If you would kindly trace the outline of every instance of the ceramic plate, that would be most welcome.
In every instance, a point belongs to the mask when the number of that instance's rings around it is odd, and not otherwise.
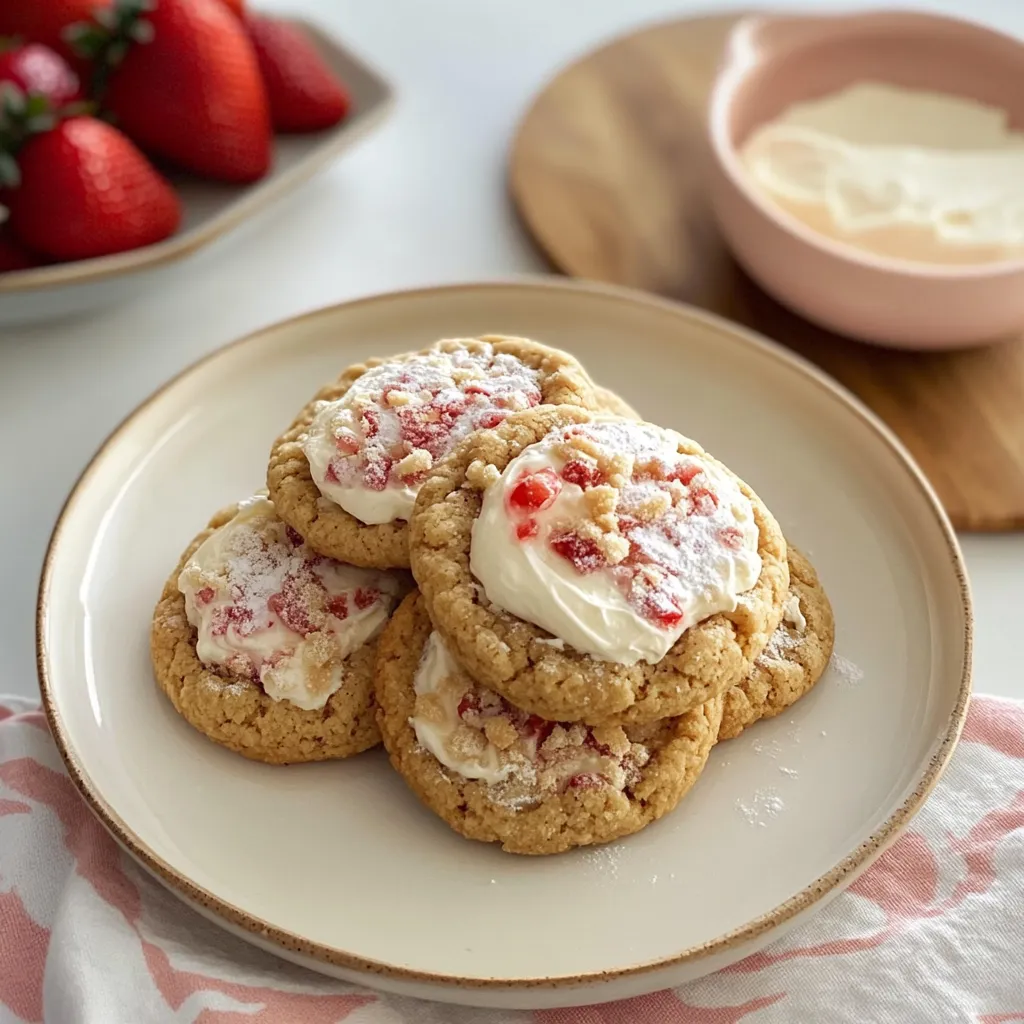
[[[613,288],[541,281],[452,287],[381,296],[328,309],[261,331],[192,367],[141,406],[106,443],[75,488],[55,532],[44,573],[39,616],[40,675],[53,730],[78,787],[116,837],[174,890],[246,938],[307,966],[395,991],[451,1001],[510,1006],[550,1006],[617,998],[674,984],[732,962],[774,937],[850,883],[920,806],[953,750],[969,694],[970,606],[963,566],[953,533],[930,488],[883,426],[822,375],[770,343],[701,312]],[[260,488],[271,441],[316,388],[352,361],[424,346],[439,337],[486,332],[522,333],[568,349],[651,419],[694,436],[747,480],[772,508],[789,537],[812,557],[835,606],[838,660],[817,688],[790,712],[716,748],[696,788],[671,816],[623,842],[549,858],[519,858],[461,838],[419,804],[377,750],[345,763],[277,768],[253,764],[212,744],[179,719],[153,681],[148,655],[149,616],[169,567],[214,510]],[[549,906],[568,932],[538,930],[539,910]]]
[[[323,58],[348,89],[352,99],[352,111],[342,124],[319,133],[274,136],[274,166],[265,178],[249,186],[234,186],[171,172],[168,176],[182,200],[183,222],[181,230],[166,241],[126,253],[32,269],[0,275],[0,325],[32,322],[82,312],[129,296],[149,285],[161,270],[221,236],[302,183],[382,120],[392,105],[392,91],[384,79],[364,61],[314,25],[299,19],[289,19],[309,35]]]

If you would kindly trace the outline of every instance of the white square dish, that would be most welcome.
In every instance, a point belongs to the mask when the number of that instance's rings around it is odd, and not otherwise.
[[[393,93],[385,78],[336,40],[305,20],[290,19],[309,34],[329,67],[347,87],[352,99],[352,111],[338,126],[315,134],[275,136],[274,165],[266,177],[250,186],[228,185],[183,174],[168,175],[182,201],[183,221],[180,231],[161,243],[120,254],[0,274],[0,327],[58,318],[79,313],[130,297],[151,285],[165,268],[207,245],[303,183],[384,119],[392,104]]]

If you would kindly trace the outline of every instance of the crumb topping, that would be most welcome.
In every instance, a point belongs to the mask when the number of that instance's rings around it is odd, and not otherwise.
[[[489,343],[477,342],[472,347],[451,352],[435,351],[401,362],[385,363],[364,373],[343,398],[320,411],[329,417],[328,432],[336,450],[327,465],[324,482],[343,487],[361,487],[380,492],[391,486],[414,486],[421,482],[436,460],[472,431],[496,426],[511,413],[533,407],[541,401],[539,373],[509,353],[495,353]]]
[[[638,783],[651,754],[647,746],[633,741],[622,726],[587,727],[579,723],[552,723],[516,708],[493,691],[475,684],[448,655],[428,669],[431,653],[429,644],[419,671],[431,675],[429,688],[424,688],[418,678],[413,723],[422,742],[427,737],[430,750],[449,768],[458,772],[460,767],[488,784],[494,801],[514,807],[532,806],[551,795],[577,789],[609,787],[621,792]]]

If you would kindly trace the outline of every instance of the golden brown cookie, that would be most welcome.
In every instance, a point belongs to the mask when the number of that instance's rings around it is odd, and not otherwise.
[[[273,700],[257,682],[209,669],[197,658],[197,630],[188,622],[185,598],[178,586],[179,574],[198,547],[235,516],[239,506],[231,506],[216,514],[186,550],[164,586],[153,616],[151,631],[151,655],[157,682],[182,717],[211,740],[251,759],[273,764],[283,764],[344,758],[376,745],[379,741],[373,697],[373,669],[377,638],[363,644],[347,657],[342,686],[329,697],[324,707],[306,711],[287,700]]]
[[[789,582],[785,541],[773,516],[749,487],[738,480],[739,488],[752,505],[762,569],[754,586],[741,596],[735,611],[713,615],[686,630],[659,662],[628,665],[596,659],[552,638],[545,631],[492,605],[469,569],[472,530],[483,504],[483,491],[514,457],[556,428],[593,419],[584,409],[542,407],[512,416],[496,428],[473,433],[434,469],[422,486],[411,521],[413,572],[433,621],[458,660],[475,680],[495,691],[516,706],[553,721],[642,723],[682,714],[716,697],[746,677],[780,620]],[[681,439],[679,453],[699,456],[737,480],[693,442]]]
[[[731,739],[760,719],[773,717],[792,705],[812,688],[824,672],[831,656],[834,640],[834,619],[831,605],[813,567],[804,555],[790,545],[788,549],[790,601],[795,598],[797,605],[787,610],[784,618],[756,660],[748,678],[726,692],[719,740]],[[805,621],[801,629],[800,615]]]
[[[464,743],[486,744],[491,736],[501,748],[508,775],[495,783],[469,778],[446,766],[419,742],[414,724],[433,712],[414,691],[414,681],[433,629],[423,600],[415,592],[405,599],[380,637],[376,670],[379,726],[392,763],[418,797],[458,833],[481,842],[499,842],[508,853],[551,854],[632,834],[674,809],[696,781],[705,764],[719,728],[722,699],[717,697],[680,717],[651,725],[589,730],[579,725],[552,725],[521,713],[475,685],[455,666],[459,682],[447,675],[444,681],[465,691],[461,700],[455,691],[453,699],[461,710],[457,735],[449,739],[445,750],[461,751]],[[470,706],[482,700],[487,704],[482,710]]]
[[[322,388],[306,406],[285,433],[275,442],[268,461],[267,486],[281,517],[299,532],[315,551],[350,564],[378,568],[409,567],[407,522],[399,519],[377,524],[364,523],[322,494],[313,479],[302,443],[315,416],[327,403],[337,402],[364,373],[385,363],[403,363],[433,351],[451,352],[458,348],[481,349],[488,345],[494,353],[511,355],[536,372],[542,404],[597,407],[593,384],[580,364],[568,354],[527,339],[490,335],[475,339],[446,339],[425,350],[385,358],[377,358],[349,367],[337,381]]]
[[[597,403],[597,407],[600,411],[630,419],[640,421],[644,418],[615,391],[595,384],[595,392]]]

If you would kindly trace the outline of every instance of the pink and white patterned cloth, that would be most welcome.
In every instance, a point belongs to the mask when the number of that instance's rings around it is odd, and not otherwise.
[[[393,997],[325,978],[277,960],[218,929],[185,906],[123,855],[80,799],[65,773],[40,711],[22,700],[0,697],[0,1024],[46,1021],[55,1024],[243,1024],[406,1024],[801,1024],[887,1022],[908,1024],[1024,1022],[1024,705],[981,696],[972,705],[961,744],[936,792],[896,843],[842,896],[795,933],[727,970],[675,990],[598,1006],[535,1012],[474,1010]]]

